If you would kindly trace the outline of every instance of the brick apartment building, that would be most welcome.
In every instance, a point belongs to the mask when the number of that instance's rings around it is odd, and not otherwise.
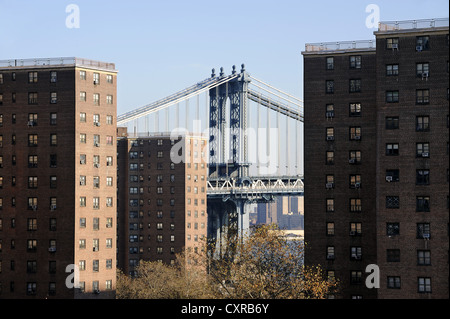
[[[74,58],[58,58],[0,61],[0,298],[106,298],[114,295],[116,272],[116,110],[116,72],[114,64]],[[66,285],[66,268],[69,264],[80,268],[80,289],[69,289]]]
[[[134,275],[134,269],[140,260],[153,261],[158,261],[170,264],[174,262],[177,254],[186,249],[197,249],[207,235],[207,214],[206,193],[207,163],[203,161],[206,144],[206,139],[199,136],[188,135],[172,140],[169,134],[163,134],[146,137],[127,137],[126,128],[118,128],[118,212],[118,241],[119,245],[118,266],[125,274]],[[172,161],[171,155],[174,151],[182,157],[180,162]],[[180,145],[184,151],[180,151]]]
[[[315,44],[307,45],[304,53],[305,145],[305,240],[308,245],[305,262],[309,264],[320,264],[328,273],[341,281],[341,293],[333,297],[347,298],[449,298],[448,264],[449,234],[449,133],[449,36],[448,19],[390,22],[382,22],[374,40]],[[370,264],[377,264],[380,270],[380,289],[368,289],[365,284],[366,268]]]

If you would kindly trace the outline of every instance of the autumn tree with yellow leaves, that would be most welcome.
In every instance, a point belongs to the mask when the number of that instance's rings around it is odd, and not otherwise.
[[[207,244],[201,249],[196,252],[187,252],[178,256],[176,265],[166,265],[155,262],[141,262],[136,270],[137,275],[132,278],[119,273],[117,283],[117,298],[134,298],[145,299],[166,298],[221,299],[225,298],[240,299],[317,299],[326,298],[328,294],[335,294],[338,287],[337,282],[326,278],[320,267],[306,267],[303,262],[304,256],[304,242],[295,240],[289,240],[276,225],[261,225],[253,228],[243,236],[239,236],[233,231],[226,232],[221,241]]]

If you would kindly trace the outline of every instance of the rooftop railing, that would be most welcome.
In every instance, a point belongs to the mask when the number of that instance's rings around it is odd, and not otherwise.
[[[0,60],[0,68],[30,67],[60,66],[74,66],[95,68],[104,70],[115,71],[115,63],[109,63],[74,57],[60,57],[58,58],[46,58],[24,59],[18,59]]]
[[[415,20],[393,21],[385,21],[379,22],[379,26],[378,31],[397,31],[413,29],[434,28],[445,27],[449,27],[449,18],[438,18],[434,19],[425,19]]]
[[[361,40],[359,41],[351,41],[333,42],[313,43],[309,43],[305,45],[305,52],[327,51],[346,50],[352,50],[371,49],[375,49],[376,45],[376,40]]]

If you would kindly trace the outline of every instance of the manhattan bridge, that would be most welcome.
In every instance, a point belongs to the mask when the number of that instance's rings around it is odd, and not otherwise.
[[[303,178],[300,174],[301,142],[299,138],[303,127],[303,108],[302,101],[250,75],[243,64],[239,73],[233,65],[231,75],[225,75],[222,67],[218,75],[214,69],[210,77],[162,99],[118,116],[117,126],[125,126],[137,136],[145,136],[149,131],[164,132],[183,127],[192,134],[201,134],[209,139],[207,157],[208,166],[207,189],[208,239],[220,241],[225,230],[233,229],[241,236],[249,227],[249,214],[246,210],[249,204],[271,202],[277,196],[302,196],[304,191]]]

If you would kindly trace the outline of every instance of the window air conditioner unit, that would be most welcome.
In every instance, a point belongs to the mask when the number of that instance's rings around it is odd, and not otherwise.
[[[356,163],[356,159],[352,158],[353,159],[349,159],[349,164],[355,164]]]
[[[386,176],[386,181],[388,182],[392,182],[393,178],[392,176]]]
[[[37,209],[37,205],[33,205],[32,208],[35,212]]]
[[[361,138],[361,136],[357,135],[358,136],[354,136],[354,140],[360,140]]]
[[[56,252],[56,247],[49,247],[48,250],[50,252]]]
[[[393,45],[392,43],[392,49],[397,49],[398,51],[398,43],[394,43]]]
[[[96,252],[94,251],[98,251],[98,247],[93,247],[93,251]]]
[[[93,83],[95,85],[99,84],[99,81],[98,80],[94,80]]]
[[[327,112],[326,113],[326,117],[329,118],[333,118],[334,116],[334,111],[329,111]]]
[[[326,139],[328,141],[333,141],[334,140],[334,136],[327,136]]]
[[[355,255],[353,256],[352,257],[356,260],[360,260],[361,258],[361,256]]]
[[[99,164],[98,163],[94,163],[94,166],[95,168],[99,168]]]
[[[362,185],[358,182],[357,181],[354,185],[355,188],[360,188],[361,186]]]
[[[326,188],[329,189],[333,188],[334,187],[334,183],[326,183]]]
[[[57,206],[55,205],[51,205],[50,209],[53,211],[56,210]]]
[[[335,259],[335,256],[333,254],[329,254],[326,256],[328,257],[326,258],[331,260]]]
[[[95,142],[94,145],[95,147],[99,147],[99,143]]]
[[[94,122],[94,125],[99,127],[100,125],[100,123],[98,122]]]
[[[356,231],[350,231],[350,236],[355,236],[356,235]]]
[[[428,78],[429,76],[429,72],[423,72],[422,74],[422,78]]]
[[[28,121],[28,126],[35,126],[35,121]]]
[[[416,51],[421,52],[423,50],[423,46],[422,45],[418,45],[417,47],[416,45]]]
[[[430,234],[429,233],[426,233],[422,234],[422,237],[425,239],[429,239],[430,238]]]
[[[429,156],[429,152],[423,152],[422,155],[422,157],[424,157],[428,158]]]

